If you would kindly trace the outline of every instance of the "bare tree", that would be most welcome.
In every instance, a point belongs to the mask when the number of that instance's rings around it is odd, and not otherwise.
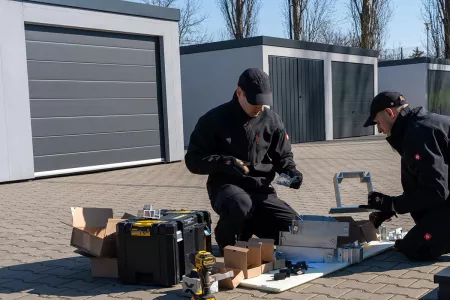
[[[430,23],[429,32],[429,40],[424,43],[426,45],[429,41],[429,51],[430,56],[438,58],[450,58],[450,50],[449,43],[450,45],[449,28],[450,27],[449,20],[449,12],[450,8],[449,1],[435,0],[422,0],[422,20],[426,23]]]
[[[228,33],[229,37],[236,39],[241,39],[257,35],[258,27],[258,17],[261,4],[261,0],[215,0],[225,20],[227,33]]]
[[[336,0],[282,0],[282,12],[284,21],[284,25],[288,34],[293,30],[293,39],[314,42],[322,42],[330,36],[329,32],[330,28],[334,34],[337,34],[333,28],[334,24],[332,17],[334,11]],[[323,37],[325,33],[328,37]]]
[[[180,45],[198,44],[206,42],[211,41],[211,37],[208,35],[207,30],[202,27],[202,25],[209,15],[203,14],[198,14],[202,9],[201,0],[184,0],[184,6],[180,8],[179,35]],[[175,7],[176,1],[178,0],[141,0],[142,2],[147,4],[165,7]]]
[[[439,17],[439,13],[438,4],[436,0],[422,0],[422,6],[421,10],[422,16],[422,20],[426,23],[430,24],[429,32],[430,36],[428,41],[425,41],[425,47],[427,47],[427,43],[429,43],[429,52],[430,56],[438,58],[444,57],[444,51],[443,53],[444,45],[444,33],[443,29],[442,22]]]
[[[352,20],[353,33],[356,44],[353,46],[369,49],[380,50],[384,44],[386,39],[386,31],[387,25],[392,17],[393,11],[391,4],[391,0],[349,0],[349,7]]]

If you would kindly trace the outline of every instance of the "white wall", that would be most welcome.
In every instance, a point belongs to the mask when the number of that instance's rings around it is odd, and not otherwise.
[[[184,135],[185,147],[189,144],[190,136],[198,120],[204,113],[217,106],[231,100],[237,85],[239,77],[244,70],[248,68],[263,68],[262,46],[253,46],[251,47],[222,50],[181,55],[181,74],[183,105]]]
[[[116,32],[160,36],[162,41],[163,96],[165,115],[166,161],[175,161],[183,159],[184,154],[180,64],[179,52],[178,27],[177,22],[143,18],[46,5],[30,3],[23,3],[11,0],[0,0],[0,181],[28,179],[34,177],[30,111],[24,25],[27,23]]]
[[[333,115],[332,92],[332,62],[334,61],[365,64],[374,64],[374,95],[378,93],[377,89],[378,85],[378,76],[377,65],[378,61],[376,57],[368,57],[344,54],[315,51],[300,49],[286,48],[271,46],[263,46],[263,62],[264,69],[269,75],[269,56],[275,56],[296,57],[301,58],[323,60],[324,62],[325,112],[325,130],[326,140],[333,140]]]
[[[28,79],[25,42],[24,21],[22,12],[23,6],[20,2],[5,0],[0,0],[0,107],[0,151],[0,181],[11,181],[32,178],[34,174],[30,111],[28,83]]]
[[[428,64],[424,63],[420,64],[400,65],[395,66],[378,67],[379,79],[379,84],[378,88],[380,92],[386,90],[395,90],[404,95],[408,103],[411,107],[422,106],[427,107],[427,76]]]

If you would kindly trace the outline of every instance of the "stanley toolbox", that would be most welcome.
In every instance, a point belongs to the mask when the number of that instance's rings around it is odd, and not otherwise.
[[[182,234],[178,227],[178,222],[167,220],[141,219],[130,219],[117,224],[117,253],[119,277],[122,283],[135,284],[145,284],[165,286],[171,286],[179,284],[181,278],[179,257],[180,245],[182,238]]]
[[[194,213],[168,213],[166,214],[162,213],[161,220],[174,221],[178,223],[179,230],[181,230],[183,239],[180,244],[179,251],[180,275],[180,280],[183,275],[189,275],[194,268],[189,259],[190,254],[204,249],[204,241],[205,223],[203,220],[203,215]]]
[[[209,211],[203,210],[171,210],[163,209],[165,210],[161,210],[161,215],[166,216],[166,215],[183,214],[193,214],[197,215],[199,224],[200,223],[204,223],[205,224],[204,231],[203,243],[204,243],[203,249],[199,250],[204,250],[210,252],[212,252],[212,245],[211,236],[212,226],[211,215]]]

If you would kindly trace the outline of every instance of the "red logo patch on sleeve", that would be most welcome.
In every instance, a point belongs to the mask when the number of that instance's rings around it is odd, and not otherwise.
[[[426,241],[430,241],[432,239],[432,235],[430,233],[426,233],[424,236],[424,238]]]
[[[289,136],[290,135],[286,134],[286,140],[289,140]]]
[[[415,154],[414,158],[418,161],[418,160],[422,159],[421,158],[420,154]]]

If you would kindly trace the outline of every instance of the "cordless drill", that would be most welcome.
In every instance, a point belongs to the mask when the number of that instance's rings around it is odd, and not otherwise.
[[[197,271],[200,280],[201,288],[201,292],[192,296],[190,300],[195,300],[199,299],[206,300],[215,300],[215,298],[211,292],[211,288],[210,271],[215,266],[216,260],[214,256],[210,253],[206,251],[200,251],[195,253],[191,253],[189,257],[191,262],[195,267]]]

